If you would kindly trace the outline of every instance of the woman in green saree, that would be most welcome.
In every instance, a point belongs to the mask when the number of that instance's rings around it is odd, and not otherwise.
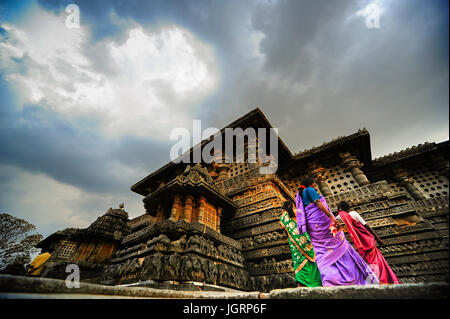
[[[298,286],[315,287],[322,286],[321,275],[315,262],[315,255],[313,247],[309,237],[307,233],[301,234],[300,235],[297,227],[296,216],[293,210],[293,203],[287,200],[283,205],[283,214],[281,215],[280,222],[287,233],[292,257],[295,280],[296,280]]]

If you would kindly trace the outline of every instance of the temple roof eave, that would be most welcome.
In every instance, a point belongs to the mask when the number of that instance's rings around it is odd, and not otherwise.
[[[169,194],[170,196],[176,193],[197,194],[203,196],[220,205],[224,208],[235,210],[239,207],[231,200],[223,194],[215,189],[208,183],[203,180],[200,180],[196,182],[192,180],[183,181],[177,177],[159,189],[146,196],[143,201],[148,203],[156,199],[160,199],[165,195]]]
[[[67,229],[60,230],[55,232],[39,242],[35,247],[38,248],[43,248],[47,247],[52,243],[50,242],[58,241],[64,238],[67,238],[74,234],[74,233],[78,231],[78,229],[76,228],[65,228]]]
[[[410,147],[405,149],[398,152],[391,153],[377,158],[373,160],[373,168],[380,168],[384,166],[403,161],[413,159],[434,151],[438,151],[442,150],[447,149],[446,152],[448,152],[449,144],[449,140],[440,143],[428,142]]]
[[[372,167],[372,162],[370,140],[370,135],[368,131],[364,128],[359,130],[355,133],[347,136],[339,137],[328,142],[324,142],[322,145],[294,154],[294,161],[304,161],[313,158],[321,156],[324,154],[332,152],[337,152],[350,145],[355,146],[361,151],[361,160],[367,168]]]

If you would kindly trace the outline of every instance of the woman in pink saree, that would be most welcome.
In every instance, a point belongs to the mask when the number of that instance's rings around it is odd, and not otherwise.
[[[379,280],[372,270],[346,239],[342,230],[340,229],[323,196],[319,195],[315,188],[317,186],[312,178],[307,177],[302,179],[300,188],[296,198],[297,214],[297,223],[300,235],[306,232],[309,234],[316,256],[316,263],[321,274],[322,286],[358,285],[378,284]]]
[[[355,247],[359,253],[372,269],[379,279],[381,284],[399,284],[400,282],[377,247],[375,240],[377,240],[381,246],[382,241],[372,229],[356,211],[350,211],[349,203],[343,201],[338,204],[338,215],[337,219],[341,219],[347,227],[347,230],[352,240]]]

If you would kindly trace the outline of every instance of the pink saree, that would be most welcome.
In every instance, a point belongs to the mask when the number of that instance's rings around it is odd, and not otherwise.
[[[353,218],[346,211],[339,211],[340,216],[346,225],[349,234],[358,252],[369,265],[379,279],[380,283],[389,284],[400,284],[400,282],[390,267],[381,253],[376,246],[375,238],[361,223]]]

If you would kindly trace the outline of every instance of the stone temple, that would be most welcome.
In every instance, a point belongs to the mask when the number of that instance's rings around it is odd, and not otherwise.
[[[66,278],[66,265],[75,263],[80,267],[81,281],[111,285],[145,282],[183,284],[192,282],[245,290],[268,291],[275,288],[295,287],[291,257],[287,237],[279,223],[282,203],[286,200],[294,200],[301,178],[306,175],[314,177],[332,210],[336,210],[337,203],[342,200],[349,201],[353,209],[360,213],[383,240],[384,246],[379,248],[402,283],[448,281],[448,242],[449,142],[423,144],[372,160],[369,131],[362,129],[351,135],[337,138],[314,148],[293,154],[278,137],[278,169],[276,173],[263,175],[259,173],[260,163],[223,163],[219,162],[191,164],[170,162],[133,185],[130,190],[142,195],[146,213],[130,220],[122,204],[118,209],[110,209],[85,229],[66,228],[51,235],[39,243],[38,247],[51,254],[40,273],[42,277]],[[227,126],[231,128],[272,128],[270,123],[260,109],[256,108]],[[203,147],[207,140],[194,147]]]

